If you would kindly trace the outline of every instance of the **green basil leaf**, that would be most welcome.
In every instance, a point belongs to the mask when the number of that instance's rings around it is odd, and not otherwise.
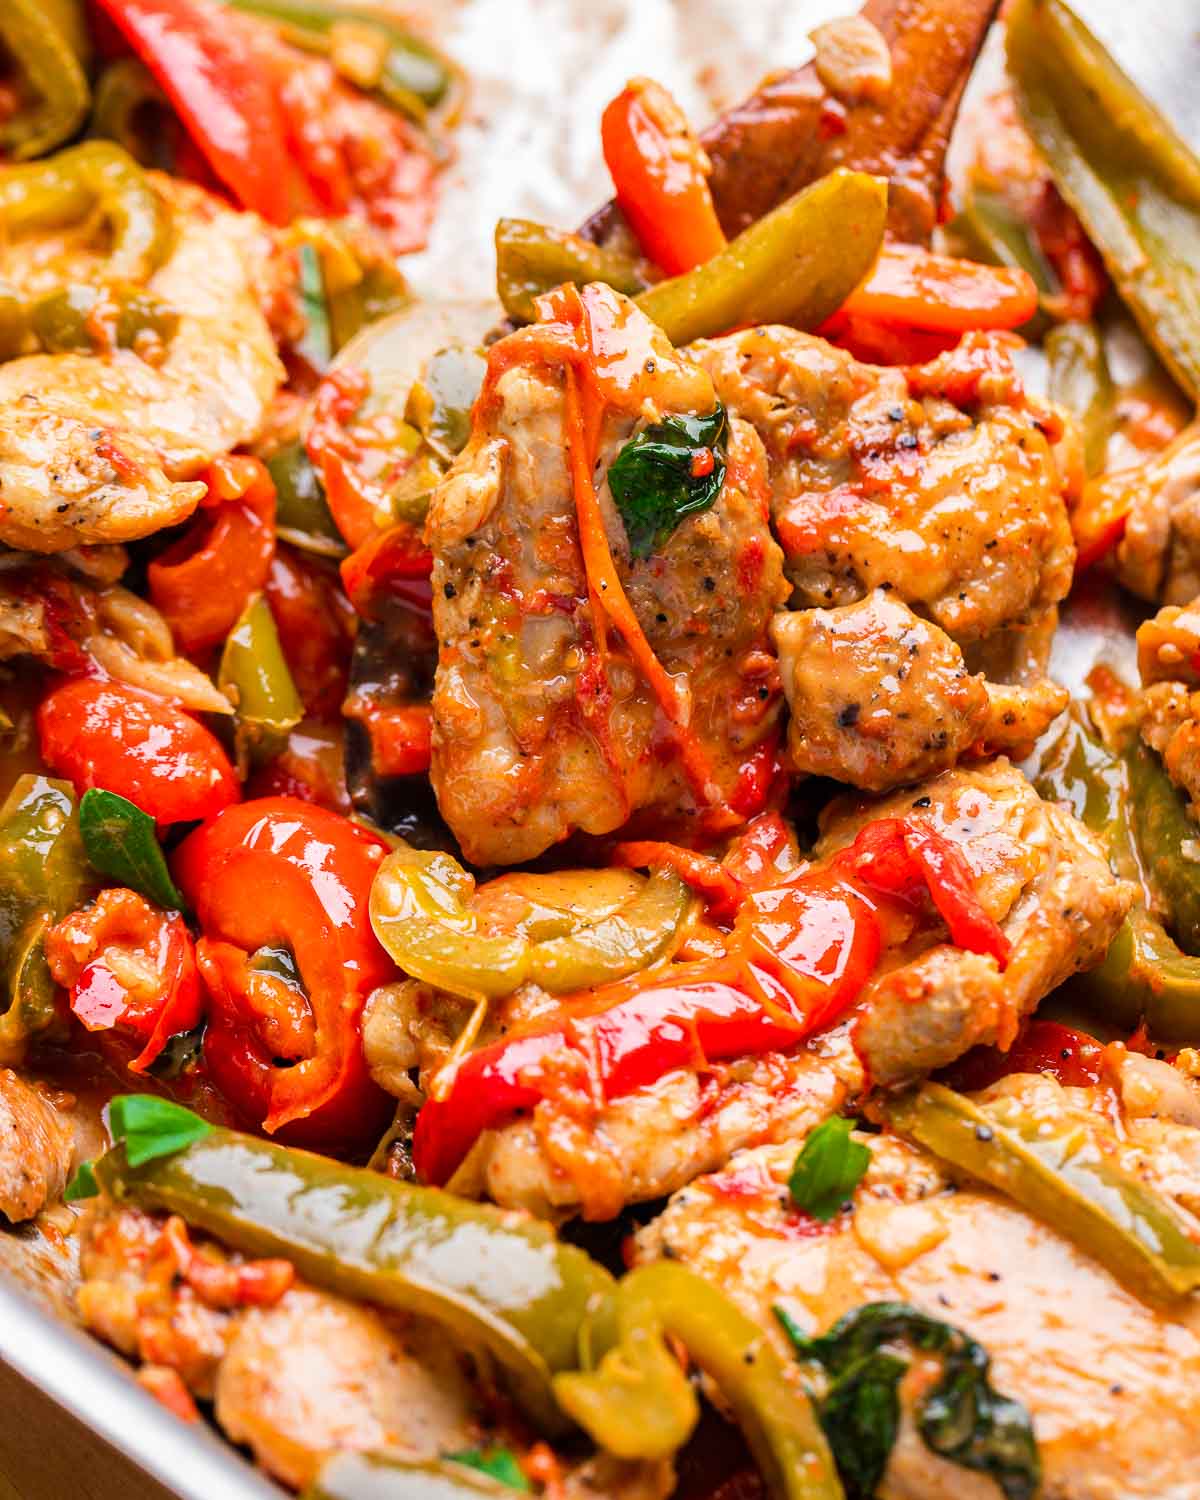
[[[707,509],[716,501],[725,479],[728,426],[724,407],[718,402],[712,414],[704,417],[673,415],[644,429],[625,444],[608,470],[609,487],[626,531],[632,555],[643,559],[662,547],[684,517]]]
[[[93,1171],[93,1164],[89,1161],[84,1161],[79,1165],[64,1191],[63,1200],[68,1203],[85,1200],[99,1196],[100,1190]]]
[[[173,1101],[152,1095],[121,1095],[113,1098],[110,1107],[110,1128],[114,1141],[124,1143],[127,1163],[133,1168],[184,1149],[208,1135],[212,1127],[198,1115]]]
[[[880,1302],[861,1306],[842,1317],[825,1335],[809,1338],[781,1307],[774,1308],[776,1316],[800,1357],[823,1367],[828,1384],[816,1407],[846,1489],[847,1500],[872,1500],[893,1446],[899,1423],[898,1383],[910,1365],[912,1351],[941,1355],[942,1377],[917,1400],[914,1413],[919,1433],[928,1448],[953,1463],[991,1476],[1008,1500],[1033,1500],[1041,1484],[1041,1462],[1028,1411],[1022,1404],[996,1391],[989,1381],[990,1357],[981,1345],[964,1332],[904,1303]]]
[[[531,1484],[521,1469],[515,1455],[508,1449],[502,1446],[493,1446],[486,1449],[469,1449],[448,1456],[451,1461],[482,1472],[517,1491],[530,1492]]]
[[[184,909],[183,898],[171,879],[157,836],[154,820],[128,799],[103,789],[89,789],[82,797],[79,808],[80,829],[87,858],[95,870],[122,883],[165,909]]]
[[[823,1122],[810,1134],[796,1159],[788,1184],[794,1202],[813,1218],[826,1222],[837,1215],[848,1201],[871,1163],[870,1148],[850,1138],[855,1122],[843,1117],[833,1116]]]

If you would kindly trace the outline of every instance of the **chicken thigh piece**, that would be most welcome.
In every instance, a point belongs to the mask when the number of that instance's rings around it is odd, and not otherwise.
[[[928,365],[907,370],[866,365],[818,338],[784,328],[762,327],[691,346],[731,413],[750,421],[764,441],[771,469],[772,515],[794,589],[791,613],[772,622],[792,716],[791,757],[797,770],[827,775],[867,790],[886,790],[953,764],[968,750],[1024,750],[1065,706],[1066,694],[1045,678],[1040,654],[1013,648],[1015,642],[1052,635],[1054,610],[1070,586],[1074,555],[1054,441],[1061,429],[1059,413],[1025,397],[1003,336],[972,335]],[[1006,657],[1020,664],[1017,673],[998,672]]]
[[[930,1154],[887,1134],[860,1136],[872,1158],[849,1209],[822,1225],[797,1209],[786,1186],[803,1138],[742,1153],[719,1173],[690,1183],[635,1240],[638,1261],[678,1260],[721,1286],[770,1333],[787,1360],[795,1361],[774,1309],[782,1309],[805,1336],[823,1331],[858,1307],[878,1302],[901,1303],[975,1338],[991,1358],[991,1386],[1028,1409],[1040,1454],[1043,1500],[1190,1500],[1196,1490],[1191,1436],[1200,1422],[1200,1311],[1193,1296],[1162,1306],[1142,1301],[1113,1277],[1104,1265],[1008,1198],[969,1180],[956,1179]],[[1015,1108],[1050,1109],[1056,1119],[1071,1118],[1125,1168],[1170,1199],[1191,1224],[1200,1177],[1200,1130],[1155,1115],[1142,1120],[1115,1106],[1109,1089],[1063,1088],[1047,1075],[1015,1075],[994,1086]],[[899,1385],[901,1423],[876,1494],[883,1500],[989,1500],[1001,1493],[994,1479],[941,1457],[921,1440],[912,1403],[928,1385],[914,1369]]]
[[[528,861],[576,830],[603,835],[637,818],[639,826],[720,831],[755,811],[781,699],[766,626],[785,595],[780,552],[769,531],[766,465],[761,443],[751,427],[735,420],[724,435],[710,377],[672,348],[658,329],[621,295],[598,285],[559,294],[542,321],[494,344],[468,447],[433,496],[426,531],[434,554],[433,605],[440,657],[433,696],[433,781],[442,813],[470,861],[486,865]],[[608,475],[620,457],[626,480],[619,509]],[[708,438],[688,438],[708,418]]]
[[[34,1218],[43,1208],[59,1198],[67,1181],[74,1150],[74,1136],[71,1126],[46,1096],[9,1068],[0,1068],[0,1216],[15,1224]]]

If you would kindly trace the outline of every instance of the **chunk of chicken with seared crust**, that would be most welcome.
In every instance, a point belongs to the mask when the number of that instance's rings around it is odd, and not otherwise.
[[[35,353],[0,364],[0,543],[40,552],[60,552],[85,544],[122,542],[142,537],[187,518],[205,491],[196,478],[211,460],[257,438],[265,427],[273,399],[285,376],[266,311],[281,258],[267,228],[253,214],[237,213],[200,188],[153,173],[153,186],[169,205],[176,238],[165,262],[150,276],[146,289],[177,314],[179,322],[160,362],[152,364],[130,348],[103,353]]]
[[[690,346],[687,352],[707,370],[728,410],[753,424],[765,443],[771,467],[772,509],[797,607],[849,604],[884,586],[963,645],[1015,624],[1031,624],[1063,598],[1070,586],[1074,557],[1061,476],[1052,445],[1063,432],[1061,413],[1026,396],[1012,363],[1006,335],[968,334],[957,347],[926,365],[907,369],[866,365],[815,336],[780,327],[762,327]]]
[[[847,1016],[796,1049],[673,1070],[646,1087],[583,1109],[565,1090],[510,1123],[484,1133],[452,1181],[454,1188],[549,1217],[610,1217],[625,1203],[656,1198],[724,1162],[741,1147],[787,1138],[865,1096],[870,1088],[923,1077],[982,1042],[1010,1046],[1020,1021],[1052,987],[1101,959],[1127,910],[1131,892],[1114,878],[1096,841],[1070,814],[1040,800],[1022,774],[1003,759],[976,769],[947,771],[915,789],[880,802],[841,800],[827,810],[815,856],[822,862],[852,842],[865,822],[919,811],[962,854],[984,912],[998,923],[1012,947],[1006,970],[993,957],[955,947],[938,919],[922,920],[886,933],[878,964]],[[447,1055],[445,1006],[418,985],[386,991],[369,1007],[364,1043],[378,1082],[416,1065],[425,1083]],[[513,1005],[500,1022],[507,1037],[532,1028]],[[561,1027],[565,1013],[561,999],[552,1020]],[[538,1016],[537,997],[523,1003]]]
[[[835,608],[780,612],[770,625],[789,709],[788,743],[790,764],[797,772],[830,777],[867,791],[883,791],[950,768],[963,756],[1002,750],[1022,757],[1066,704],[1067,693],[1046,681],[1040,691],[991,683],[980,673],[969,672],[957,643],[890,593],[878,589],[859,602]]]
[[[1112,555],[1117,579],[1130,591],[1153,603],[1184,606],[1200,594],[1200,424],[1193,423],[1182,431],[1164,451],[1146,463],[1093,480],[1088,492],[1088,504],[1109,503],[1128,512],[1124,531]]]
[[[0,1212],[11,1224],[33,1219],[44,1207],[60,1198],[66,1183],[74,1148],[74,1133],[71,1125],[43,1093],[8,1068],[0,1068]]]
[[[743,806],[741,784],[756,751],[770,735],[781,703],[766,627],[784,592],[780,556],[768,525],[765,462],[760,441],[746,424],[732,424],[725,481],[713,505],[680,520],[646,557],[634,557],[607,481],[607,469],[633,435],[671,415],[709,415],[716,405],[710,378],[679,354],[634,306],[607,288],[587,287],[579,300],[594,352],[581,358],[558,322],[523,330],[494,345],[469,445],[432,498],[427,533],[434,554],[433,605],[440,653],[435,685],[432,777],[442,814],[473,863],[509,864],[531,859],[576,830],[607,834],[640,813],[642,822],[669,827],[702,825],[706,817],[737,821],[728,804]],[[584,403],[597,387],[594,456],[583,423],[571,423],[572,388]],[[636,626],[631,631],[612,596],[623,591]],[[598,521],[580,518],[594,482]],[[614,571],[601,577],[594,559],[610,553]]]
[[[1186,606],[1166,605],[1137,629],[1138,667],[1143,686],[1135,707],[1142,741],[1160,755],[1169,777],[1188,796],[1190,814],[1200,822],[1200,598]]]
[[[1190,1500],[1196,1491],[1191,1438],[1200,1423],[1200,1308],[1193,1297],[1160,1308],[1136,1298],[1096,1260],[1006,1198],[971,1182],[953,1181],[928,1153],[888,1135],[859,1137],[871,1152],[871,1165],[853,1196],[852,1208],[823,1227],[796,1209],[786,1187],[802,1139],[741,1153],[722,1172],[687,1185],[635,1240],[638,1262],[667,1258],[681,1262],[723,1287],[766,1330],[799,1378],[800,1370],[772,1309],[782,1307],[804,1333],[821,1332],[856,1307],[878,1301],[902,1301],[975,1337],[992,1358],[990,1380],[998,1391],[1025,1404],[1032,1419],[1043,1468],[1042,1500]],[[1186,1213],[1200,1183],[1200,1131],[1177,1124],[1123,1145],[1112,1128],[1109,1090],[1062,1089],[1052,1078],[1024,1074],[996,1085],[1020,1101],[1038,1102],[1102,1136],[1126,1166],[1177,1201]],[[902,1425],[877,1493],[881,1500],[992,1500],[998,1493],[994,1480],[941,1458],[923,1444],[910,1405],[923,1384],[906,1379],[901,1384]],[[1119,1134],[1142,1123],[1126,1114]]]

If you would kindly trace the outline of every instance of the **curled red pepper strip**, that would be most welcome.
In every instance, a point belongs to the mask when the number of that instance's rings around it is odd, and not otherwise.
[[[430,580],[433,563],[432,553],[422,540],[419,529],[402,521],[383,533],[373,533],[340,564],[340,572],[346,593],[358,614],[368,620],[377,619],[385,602],[397,601],[419,613],[430,614],[432,599]]]
[[[143,1041],[142,1049],[129,1065],[132,1072],[146,1072],[173,1035],[193,1029],[201,1018],[202,1000],[193,941],[180,914],[164,914],[135,892],[124,888],[105,888],[92,906],[73,913],[47,932],[45,943],[46,957],[54,980],[68,990],[71,1011],[89,1032],[120,1029]]]
[[[613,851],[614,863],[631,869],[668,866],[692,889],[704,899],[710,914],[716,920],[733,917],[746,893],[740,881],[718,861],[709,856],[664,841],[644,840],[619,843]]]
[[[1003,971],[1011,956],[1011,943],[994,920],[984,910],[975,891],[973,876],[960,850],[925,819],[912,817],[881,820],[866,825],[852,846],[837,858],[875,889],[909,900],[923,887],[946,924],[955,945],[968,951],[993,956]]]
[[[209,488],[199,513],[183,537],[170,545],[147,569],[150,598],[171,627],[175,640],[188,655],[202,652],[222,641],[237,621],[251,596],[266,586],[275,550],[275,487],[266,468],[258,459],[234,454],[215,460],[204,476]]]
[[[371,931],[368,908],[370,888],[387,846],[338,814],[286,796],[241,803],[191,834],[177,849],[173,865],[178,883],[193,906],[204,933],[196,954],[211,1003],[204,1058],[215,1084],[245,1116],[271,1133],[288,1127],[290,1139],[327,1144],[369,1141],[385,1123],[388,1100],[369,1079],[361,1045],[361,1014],[368,992],[392,974],[392,965]],[[268,980],[249,963],[258,949],[282,947],[291,951],[302,985],[289,1003],[284,979]]]
[[[163,1235],[175,1259],[178,1273],[206,1306],[221,1311],[247,1306],[268,1307],[275,1305],[295,1282],[295,1269],[291,1262],[281,1258],[240,1261],[227,1261],[204,1251],[192,1243],[186,1222],[179,1215],[170,1215],[163,1227]]]

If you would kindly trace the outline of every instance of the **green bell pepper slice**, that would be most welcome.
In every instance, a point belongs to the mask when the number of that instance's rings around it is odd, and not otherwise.
[[[0,167],[0,225],[10,234],[62,227],[81,222],[98,210],[110,230],[111,246],[106,272],[114,282],[144,283],[168,255],[171,239],[170,210],[135,161],[115,143],[97,140],[81,143],[40,161]]]
[[[44,932],[52,923],[85,902],[98,886],[84,851],[73,789],[68,783],[33,774],[21,775],[0,811],[0,980],[3,986],[4,1008],[0,1016],[0,1062],[19,1062],[30,1039],[54,1031],[61,1019],[43,949]]]
[[[1167,121],[1143,95],[1063,0],[1017,0],[1006,18],[1007,61],[1018,107],[1065,200],[1072,206],[1102,256],[1118,290],[1150,342],[1182,387],[1195,399],[1200,399],[1200,161]]]
[[[825,1437],[806,1395],[789,1378],[782,1361],[764,1330],[731,1302],[720,1289],[678,1263],[660,1261],[637,1268],[620,1280],[610,1304],[596,1312],[587,1331],[594,1368],[556,1376],[553,1388],[561,1406],[604,1449],[626,1459],[662,1459],[674,1453],[689,1437],[700,1415],[696,1394],[664,1340],[669,1335],[684,1344],[694,1362],[712,1378],[735,1414],[773,1500],[841,1500],[843,1493]]]
[[[691,271],[652,286],[635,300],[676,346],[746,325],[783,323],[811,329],[819,326],[834,312],[871,269],[883,239],[887,207],[887,182],[866,173],[837,169],[800,191],[743,231],[712,259]]]
[[[550,875],[508,875],[476,892],[474,880],[448,853],[401,847],[385,858],[373,884],[370,907],[375,934],[398,966],[413,978],[468,999],[501,998],[529,980],[554,994],[566,993],[626,977],[666,954],[690,906],[688,890],[671,870],[657,870],[645,879],[624,871],[568,871]],[[498,886],[525,900],[525,915],[517,922],[488,923],[482,904]]]
[[[648,285],[637,261],[576,234],[522,219],[501,218],[495,232],[498,295],[507,313],[516,321],[526,323],[536,320],[535,299],[566,281],[580,285],[600,281],[627,295],[635,296]]]
[[[581,1250],[558,1242],[551,1227],[524,1215],[464,1200],[438,1189],[402,1183],[373,1172],[220,1128],[213,1128],[184,1149],[131,1168],[120,1144],[95,1163],[95,1179],[117,1201],[174,1214],[251,1256],[284,1256],[313,1285],[387,1308],[416,1313],[444,1323],[465,1342],[485,1346],[508,1375],[516,1399],[540,1428],[561,1431],[563,1419],[551,1392],[551,1376],[576,1364],[579,1329],[587,1313],[611,1291],[612,1277]]]
[[[1165,793],[1175,789],[1158,781],[1167,777],[1138,745],[1119,756],[1111,752],[1084,727],[1077,712],[1070,717],[1060,737],[1046,750],[1033,782],[1042,797],[1069,803],[1075,815],[1105,842],[1115,873],[1138,884],[1143,892],[1120,927],[1101,965],[1069,981],[1069,992],[1106,1021],[1131,1030],[1144,1021],[1154,1038],[1200,1045],[1200,959],[1183,951],[1146,903],[1143,866],[1135,839],[1129,765],[1136,760],[1144,777],[1154,776],[1159,801],[1169,808]]]
[[[1083,435],[1085,467],[1089,476],[1099,474],[1104,468],[1108,439],[1113,427],[1115,392],[1100,331],[1091,323],[1070,322],[1057,325],[1045,338],[1044,346],[1048,364],[1048,395],[1078,417]]]
[[[97,79],[88,131],[89,138],[111,140],[141,164],[166,166],[165,162],[155,161],[152,141],[147,138],[148,115],[155,109],[170,110],[169,102],[147,67],[136,57],[122,57],[108,64]]]
[[[396,1453],[346,1453],[333,1456],[322,1468],[315,1482],[303,1492],[301,1500],[477,1500],[481,1497],[510,1498],[519,1492],[484,1473],[450,1461],[418,1460]]]
[[[25,298],[8,283],[0,281],[0,362],[9,359],[21,353],[29,334],[29,312]]]
[[[303,719],[304,709],[282,649],[272,612],[264,595],[258,593],[251,598],[225,641],[218,673],[218,687],[235,706],[235,735],[240,757],[260,764],[281,751],[291,729]]]
[[[1143,744],[1135,743],[1122,755],[1128,776],[1131,822],[1142,873],[1170,931],[1187,952],[1200,951],[1200,866],[1184,856],[1183,845],[1197,840],[1200,830],[1189,815],[1183,796],[1172,782],[1158,755]]]
[[[281,539],[307,552],[338,559],[346,555],[347,548],[333,520],[319,479],[302,443],[296,440],[278,449],[264,460],[276,488],[276,532]]]
[[[0,41],[13,60],[31,98],[0,124],[0,150],[20,162],[49,152],[75,134],[86,117],[91,97],[86,71],[87,31],[80,0],[5,0],[0,7]]]
[[[717,255],[689,272],[638,291],[638,263],[577,237],[519,221],[502,221],[497,230],[498,289],[507,312],[524,322],[534,317],[534,298],[564,281],[601,280],[630,295],[676,346],[748,325],[779,322],[814,329],[831,315],[870,270],[882,242],[887,206],[887,182],[869,174],[838,169],[803,189],[744,230]]]
[[[1120,1280],[1141,1298],[1162,1303],[1184,1296],[1200,1287],[1200,1249],[1170,1201],[1110,1160],[1075,1119],[1031,1114],[1020,1100],[1002,1096],[983,1105],[938,1083],[929,1083],[882,1106],[890,1127],[955,1167],[1005,1193],[1107,1267]]]

